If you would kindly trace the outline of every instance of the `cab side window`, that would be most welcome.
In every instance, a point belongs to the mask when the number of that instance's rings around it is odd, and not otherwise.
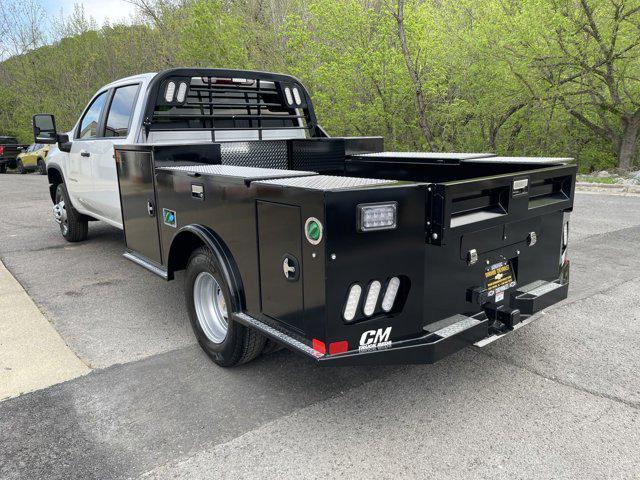
[[[107,119],[105,137],[123,137],[127,136],[131,117],[137,95],[139,84],[121,87],[116,89],[112,99]]]
[[[98,128],[99,126],[101,113],[107,97],[107,92],[103,92],[95,98],[91,105],[85,113],[81,121],[79,131],[77,137],[79,139],[86,139],[98,137]]]

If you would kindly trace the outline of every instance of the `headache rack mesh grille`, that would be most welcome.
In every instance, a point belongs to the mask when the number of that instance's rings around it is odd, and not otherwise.
[[[287,103],[279,82],[256,79],[224,79],[208,76],[210,77],[173,77],[166,80],[160,87],[157,100],[149,126],[149,130],[188,130],[192,129],[218,131],[255,131],[257,140],[263,140],[263,131],[284,130],[298,131],[298,137],[306,138],[313,127],[308,109],[300,107],[294,108]],[[165,101],[166,86],[171,82],[175,84],[177,92],[180,83],[185,82],[188,86],[184,102]]]
[[[288,162],[287,143],[284,141],[265,141],[263,142],[225,142],[221,143],[221,163],[224,165],[231,165],[251,167],[258,167],[284,169],[288,169]]]

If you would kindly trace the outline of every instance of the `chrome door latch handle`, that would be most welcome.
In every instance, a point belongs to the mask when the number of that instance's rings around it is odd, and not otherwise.
[[[150,201],[148,201],[147,204],[147,211],[150,217],[151,215],[151,217],[155,216],[155,209],[153,203]]]

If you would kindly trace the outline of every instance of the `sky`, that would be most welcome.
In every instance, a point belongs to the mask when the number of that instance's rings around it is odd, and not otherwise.
[[[135,7],[123,0],[41,0],[42,7],[52,16],[58,16],[62,10],[64,16],[71,15],[75,3],[83,6],[86,15],[94,18],[99,25],[103,25],[106,21],[113,22],[119,20],[127,20],[135,12]]]

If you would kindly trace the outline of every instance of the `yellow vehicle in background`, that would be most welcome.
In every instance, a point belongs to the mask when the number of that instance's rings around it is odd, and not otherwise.
[[[18,173],[23,174],[32,171],[36,171],[42,175],[46,175],[46,157],[51,145],[47,144],[32,144],[16,157],[16,169]]]

